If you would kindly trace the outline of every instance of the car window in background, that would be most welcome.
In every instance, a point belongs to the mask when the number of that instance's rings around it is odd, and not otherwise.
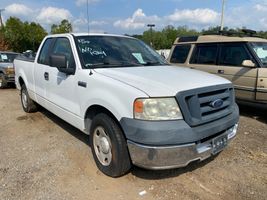
[[[209,45],[198,45],[196,46],[192,57],[190,63],[197,64],[209,64],[214,65],[216,64],[217,50],[218,48],[216,44],[213,44]]]
[[[81,57],[84,67],[84,68],[105,67],[120,67],[141,66],[150,65],[148,66],[157,65],[166,65],[166,61],[155,51],[143,42],[137,39],[125,37],[103,36],[80,36],[76,38],[77,48]]]
[[[267,43],[263,42],[254,42],[256,43],[251,43],[253,49],[256,54],[261,61],[264,66],[267,67]]]
[[[172,54],[172,56],[170,60],[171,63],[184,63],[186,60],[191,47],[191,45],[177,45],[174,50]]]
[[[50,38],[46,40],[43,46],[39,55],[38,60],[37,62],[41,64],[48,65],[49,65],[49,53],[48,53],[51,42],[52,42],[52,38]]]
[[[248,52],[245,48],[245,44],[238,43],[236,44],[223,44],[221,48],[220,58],[219,63],[219,65],[238,66],[241,66],[243,61],[246,60],[251,60],[250,56],[249,56]]]
[[[11,53],[0,53],[0,62],[3,63],[12,63],[14,60],[19,54]]]

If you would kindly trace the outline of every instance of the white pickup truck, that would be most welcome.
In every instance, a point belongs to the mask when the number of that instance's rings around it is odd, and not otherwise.
[[[132,164],[149,169],[167,169],[185,166],[194,161],[200,161],[218,153],[225,148],[231,139],[236,135],[239,117],[239,110],[235,102],[233,86],[230,82],[220,77],[203,72],[168,65],[164,59],[146,44],[137,39],[125,36],[102,34],[61,34],[47,36],[43,41],[37,53],[35,60],[28,60],[24,58],[17,58],[14,62],[16,74],[16,84],[21,93],[22,106],[25,112],[35,112],[40,105],[90,136],[90,144],[95,161],[99,169],[108,176],[117,177],[128,172]]]

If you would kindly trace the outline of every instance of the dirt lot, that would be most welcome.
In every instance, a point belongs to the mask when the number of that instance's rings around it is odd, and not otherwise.
[[[260,108],[241,106],[240,128],[237,136],[227,149],[217,156],[201,163],[194,164],[182,169],[159,171],[149,171],[134,167],[130,173],[123,177],[115,179],[109,178],[97,170],[89,146],[88,137],[79,131],[45,110],[32,114],[26,114],[22,111],[17,90],[13,89],[0,90],[0,199],[53,199],[57,200],[64,199],[164,199],[241,199],[255,199],[260,200],[266,199],[267,193],[267,111]],[[147,192],[142,195],[138,194],[143,191]]]

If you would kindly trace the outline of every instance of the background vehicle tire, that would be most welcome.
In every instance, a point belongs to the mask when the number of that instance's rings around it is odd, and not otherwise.
[[[24,111],[28,113],[36,112],[38,108],[38,106],[29,96],[27,89],[25,85],[22,85],[21,88],[21,103]]]
[[[7,83],[5,77],[3,73],[0,73],[0,89],[6,88],[7,87]]]
[[[96,115],[93,119],[91,126],[90,135],[90,143],[95,162],[100,171],[109,176],[114,177],[118,177],[123,175],[127,173],[131,167],[131,163],[126,142],[126,141],[120,128],[114,120],[106,114],[103,113]]]

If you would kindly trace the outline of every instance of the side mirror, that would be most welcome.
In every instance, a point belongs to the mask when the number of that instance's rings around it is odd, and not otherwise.
[[[75,73],[75,68],[67,68],[67,60],[65,55],[59,54],[52,54],[50,57],[50,64],[52,67],[56,67],[60,73],[61,72],[64,73],[68,75],[74,75]]]
[[[61,54],[52,54],[50,57],[50,65],[53,67],[62,68],[66,68],[67,66],[66,60],[66,56]]]
[[[252,68],[256,67],[255,63],[250,60],[245,60],[242,62],[242,66],[247,67],[251,67]]]

